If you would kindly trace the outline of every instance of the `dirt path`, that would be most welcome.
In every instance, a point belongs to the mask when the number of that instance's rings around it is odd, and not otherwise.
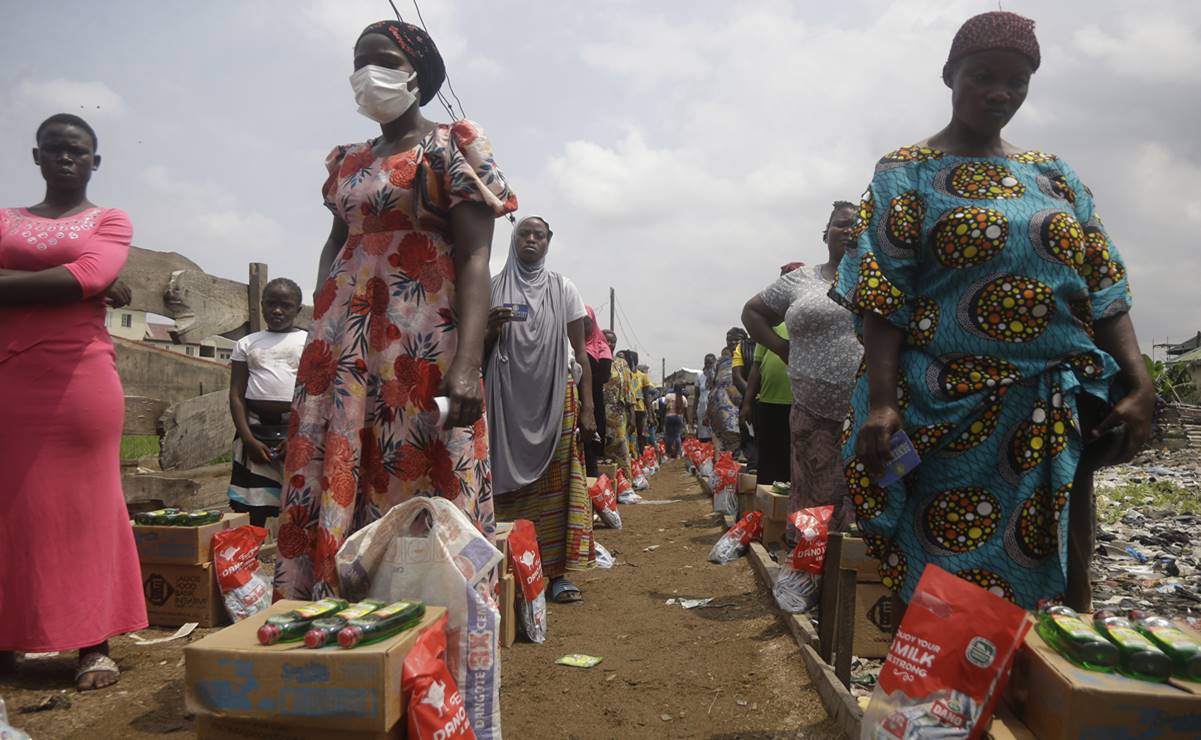
[[[551,605],[550,637],[544,646],[520,643],[502,653],[502,702],[505,737],[518,740],[552,738],[832,738],[837,736],[805,674],[796,645],[775,616],[771,595],[759,585],[745,560],[722,567],[706,563],[707,553],[721,531],[708,499],[676,462],[655,477],[647,499],[681,499],[678,504],[622,506],[623,531],[598,530],[598,540],[616,554],[619,565],[613,570],[595,570],[576,579],[586,595],[581,605]],[[0,696],[7,702],[11,721],[34,738],[150,740],[195,737],[194,722],[183,712],[183,640],[139,649],[126,637],[113,640],[113,654],[123,672],[120,684],[109,690],[80,694],[70,689],[75,656],[68,654],[27,662],[18,677],[0,676]],[[554,659],[569,652],[604,656],[604,662],[589,671],[553,665]],[[676,597],[714,597],[713,608],[686,610],[663,602]],[[16,711],[56,697],[70,704],[27,715]],[[165,636],[173,630],[147,629],[142,636]]]
[[[597,529],[597,540],[616,555],[618,564],[613,570],[596,570],[573,578],[585,593],[582,605],[551,605],[548,640],[543,646],[520,642],[503,652],[502,711],[506,737],[515,738],[829,738],[838,737],[805,673],[797,646],[776,615],[771,593],[760,587],[746,560],[719,567],[705,559],[721,528],[697,482],[677,462],[666,465],[643,495],[651,499],[680,499],[678,504],[621,506],[623,530]],[[589,671],[554,665],[553,660],[570,652],[604,656],[604,662]],[[711,607],[688,610],[663,603],[673,597],[714,598]]]

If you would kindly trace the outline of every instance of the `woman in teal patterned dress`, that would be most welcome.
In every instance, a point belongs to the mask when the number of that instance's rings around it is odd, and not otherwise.
[[[1117,458],[1130,457],[1149,436],[1154,394],[1129,317],[1131,299],[1124,266],[1095,211],[1092,195],[1067,164],[1053,155],[1012,147],[999,133],[1021,105],[1040,58],[1031,20],[999,11],[971,18],[958,32],[943,74],[954,101],[952,123],[928,140],[885,155],[861,204],[857,248],[848,251],[830,296],[860,316],[866,355],[843,432],[845,471],[862,531],[881,562],[883,580],[907,603],[925,566],[931,562],[1029,609],[1050,597],[1087,609],[1087,562],[1092,534],[1091,471],[1079,464],[1085,444],[1110,429],[1119,436]],[[924,460],[912,474],[885,490],[871,482],[886,460],[891,435],[904,428]],[[1087,417],[1094,403],[1102,409],[1092,425]]]

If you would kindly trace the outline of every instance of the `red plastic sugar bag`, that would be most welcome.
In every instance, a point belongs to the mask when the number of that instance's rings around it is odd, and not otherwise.
[[[926,565],[894,639],[861,724],[861,739],[960,738],[982,738],[996,703],[1003,692],[1015,655],[1032,624],[1024,610],[987,590],[959,578],[934,565]]]
[[[637,459],[631,461],[631,468],[632,478],[631,483],[635,491],[645,490],[650,486],[644,474],[642,466]]]
[[[616,474],[616,481],[615,485],[616,493],[619,496],[629,493],[633,493],[634,489],[628,480],[625,476],[623,471],[619,469]]]
[[[273,587],[271,582],[259,569],[258,553],[267,535],[266,529],[249,525],[246,525],[219,532],[213,536],[211,545],[220,588],[226,609],[233,621],[237,622],[269,607],[271,603]]]
[[[535,526],[530,520],[516,520],[509,538],[510,560],[521,591],[518,606],[520,623],[527,638],[533,643],[543,643],[546,638],[548,622],[545,593],[545,584]],[[608,495],[612,498],[611,490]]]
[[[789,517],[798,534],[798,541],[787,558],[782,562],[773,593],[781,610],[790,613],[801,613],[809,611],[817,605],[820,595],[821,576],[828,539],[828,526],[835,507],[827,505],[794,511]]]
[[[736,560],[745,553],[751,541],[762,535],[761,512],[755,511],[747,514],[724,534],[712,548],[708,558],[712,563],[723,564]]]
[[[447,617],[444,615],[419,635],[402,663],[402,690],[408,698],[407,719],[407,737],[411,740],[476,740],[463,701],[453,677],[446,664],[446,633]]]
[[[621,529],[622,523],[617,508],[617,500],[607,475],[601,475],[589,489],[589,493],[593,503],[594,510],[605,526],[614,529]],[[619,485],[625,480],[620,469],[617,474]]]
[[[737,493],[738,477],[741,471],[741,467],[733,458],[731,453],[723,451],[714,467],[713,482],[714,510],[733,517],[738,514]]]

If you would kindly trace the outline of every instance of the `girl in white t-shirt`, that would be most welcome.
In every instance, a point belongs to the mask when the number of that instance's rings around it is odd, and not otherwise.
[[[268,283],[263,292],[262,311],[268,330],[250,334],[237,342],[231,356],[230,410],[237,432],[232,451],[233,467],[228,494],[232,511],[249,513],[252,525],[263,526],[268,517],[279,515],[286,442],[296,375],[308,333],[293,326],[302,304],[302,293],[297,283],[285,278],[277,278]]]

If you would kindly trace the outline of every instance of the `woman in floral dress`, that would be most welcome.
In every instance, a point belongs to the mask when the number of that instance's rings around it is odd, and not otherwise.
[[[739,419],[742,396],[734,381],[733,353],[740,341],[746,338],[745,332],[739,328],[732,328],[726,335],[726,344],[716,362],[713,375],[713,383],[710,393],[707,412],[710,426],[715,440],[721,450],[738,454],[741,441]]]
[[[481,359],[489,298],[489,258],[493,218],[515,210],[518,202],[492,159],[491,146],[477,125],[465,119],[445,125],[425,120],[419,107],[433,99],[446,73],[437,49],[423,30],[408,24],[386,20],[367,27],[356,42],[352,83],[361,112],[381,124],[382,136],[366,143],[335,147],[326,162],[329,175],[323,189],[325,203],[335,216],[320,262],[312,328],[299,367],[286,462],[287,475],[275,573],[277,598],[318,598],[338,591],[334,557],[346,537],[412,496],[441,496],[455,502],[490,538],[494,530],[486,423],[482,413]],[[449,397],[449,417],[439,426],[434,397]]]

